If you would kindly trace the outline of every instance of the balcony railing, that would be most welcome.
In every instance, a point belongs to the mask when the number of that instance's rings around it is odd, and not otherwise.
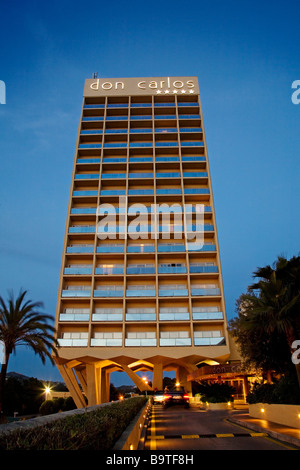
[[[94,246],[92,245],[75,245],[71,246],[68,246],[67,249],[67,253],[93,253],[94,250]]]
[[[209,337],[201,336],[203,337],[198,337],[196,336],[197,332],[195,332],[194,335],[194,345],[197,346],[214,346],[223,344],[225,339],[224,336]]]
[[[193,308],[193,312],[192,314],[193,320],[222,320],[223,318],[223,312],[219,311],[195,311]]]
[[[92,321],[109,322],[121,322],[123,319],[123,314],[121,313],[93,313],[92,316]]]
[[[102,288],[98,288],[94,290],[94,297],[123,297],[123,288],[117,289]]]
[[[191,295],[194,296],[220,296],[220,289],[218,288],[195,288],[191,287]]]

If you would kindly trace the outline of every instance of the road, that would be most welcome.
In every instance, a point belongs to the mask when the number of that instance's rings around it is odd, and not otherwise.
[[[166,409],[161,405],[153,405],[148,427],[144,450],[162,451],[169,450],[278,450],[290,450],[294,448],[291,445],[277,441],[269,437],[264,433],[255,433],[245,427],[239,426],[228,421],[230,415],[240,413],[237,411],[221,411],[203,410],[193,407],[186,409],[181,406],[170,407]]]

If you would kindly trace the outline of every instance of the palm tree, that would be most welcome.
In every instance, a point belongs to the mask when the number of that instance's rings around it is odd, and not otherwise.
[[[269,266],[258,269],[253,275],[261,279],[257,282],[249,287],[249,295],[244,298],[247,303],[246,312],[248,319],[248,328],[264,331],[267,333],[284,333],[292,356],[293,352],[293,343],[300,338],[300,317],[299,313],[300,305],[300,257],[293,257],[290,261],[282,257],[279,257],[273,268]],[[300,364],[295,364],[299,385],[300,387]]]
[[[39,309],[44,307],[42,302],[34,302],[25,299],[27,292],[21,290],[19,295],[15,300],[13,293],[10,292],[7,304],[0,295],[0,341],[4,347],[4,360],[2,364],[0,378],[0,419],[3,412],[3,393],[10,354],[15,351],[18,345],[27,345],[41,358],[43,365],[48,357],[53,365],[54,363],[51,353],[57,354],[56,345],[53,341],[53,336],[56,329],[48,323],[54,320],[50,315],[40,313]]]

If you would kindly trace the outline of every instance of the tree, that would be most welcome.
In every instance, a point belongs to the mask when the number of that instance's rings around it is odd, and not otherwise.
[[[249,313],[250,305],[250,299],[253,295],[247,294],[242,294],[236,302],[236,311],[238,316],[229,321],[228,325],[232,335],[236,340],[243,358],[243,364],[244,368],[250,371],[255,370],[269,380],[273,373],[280,374],[293,370],[294,366],[291,360],[290,350],[284,333],[276,331],[271,332],[261,327],[263,325],[254,326],[252,317]]]
[[[242,295],[238,307],[238,312],[240,320],[239,324],[234,324],[240,328],[235,328],[235,332],[242,342],[242,336],[248,334],[249,347],[258,348],[264,346],[260,338],[265,338],[269,346],[273,340],[273,349],[277,338],[277,345],[279,339],[284,338],[286,345],[282,345],[281,351],[288,345],[290,360],[293,353],[293,345],[295,340],[300,339],[300,317],[299,313],[300,305],[300,257],[294,257],[289,260],[279,256],[273,267],[269,266],[258,268],[254,275],[259,280],[249,287],[247,293]],[[300,387],[300,364],[295,364],[299,385]],[[256,343],[249,343],[254,339],[256,334]],[[275,359],[272,364],[276,364]]]
[[[9,359],[12,352],[15,352],[17,346],[21,345],[25,345],[32,349],[40,358],[44,365],[48,357],[52,364],[55,364],[51,354],[53,352],[57,354],[56,345],[53,339],[55,328],[49,322],[53,321],[52,316],[42,313],[39,310],[44,307],[42,302],[34,302],[25,299],[28,291],[21,290],[19,296],[15,299],[13,293],[9,294],[8,302],[6,303],[0,295],[0,340],[4,346],[4,360],[2,364],[0,378],[0,413],[3,414],[3,393]]]

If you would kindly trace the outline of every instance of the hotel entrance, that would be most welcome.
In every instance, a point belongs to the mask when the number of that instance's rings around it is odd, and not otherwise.
[[[196,371],[188,376],[188,381],[200,383],[208,381],[209,382],[213,382],[226,383],[235,389],[234,396],[234,403],[239,404],[245,404],[249,390],[249,379],[252,375],[243,370],[240,362],[234,362],[236,363],[212,365],[214,366],[204,365]]]

